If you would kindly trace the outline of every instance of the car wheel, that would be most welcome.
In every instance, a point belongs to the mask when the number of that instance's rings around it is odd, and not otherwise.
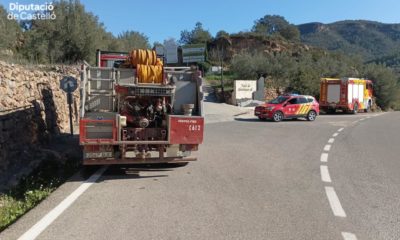
[[[273,115],[273,121],[275,122],[279,122],[283,120],[283,116],[284,117],[282,112],[278,111],[276,111]]]
[[[317,113],[313,110],[312,110],[308,112],[307,117],[306,117],[308,121],[314,121],[316,119],[317,115]]]
[[[355,102],[352,113],[355,114],[359,113],[358,112],[358,104],[356,103]]]

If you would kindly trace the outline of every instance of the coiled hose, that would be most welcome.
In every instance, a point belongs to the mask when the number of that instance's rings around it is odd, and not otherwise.
[[[131,66],[137,69],[137,74],[139,83],[152,83],[161,84],[163,81],[163,64],[161,59],[157,58],[156,52],[151,50],[135,49],[130,52],[128,60]]]

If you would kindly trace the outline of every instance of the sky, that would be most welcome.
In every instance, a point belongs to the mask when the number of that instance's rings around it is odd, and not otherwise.
[[[80,0],[87,10],[98,16],[100,21],[105,25],[107,31],[111,32],[116,36],[122,32],[128,30],[138,31],[149,37],[150,44],[156,41],[162,42],[166,39],[172,37],[176,39],[180,39],[180,32],[185,29],[189,30],[193,29],[196,22],[201,22],[204,28],[213,35],[221,29],[231,33],[250,30],[256,20],[266,15],[281,15],[292,24],[299,24],[313,22],[329,23],[342,20],[370,20],[388,23],[400,23],[400,0],[249,0],[245,1],[233,0],[226,1],[218,0],[187,1],[179,0],[109,0]],[[0,0],[1,4],[9,11],[9,3],[30,4],[43,4],[52,0]]]

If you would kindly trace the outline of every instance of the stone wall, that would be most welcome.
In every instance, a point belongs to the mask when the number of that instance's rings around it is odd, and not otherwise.
[[[79,67],[75,66],[23,66],[10,64],[0,61],[0,182],[2,177],[5,178],[9,169],[14,168],[21,165],[28,166],[36,159],[31,158],[43,146],[49,143],[53,137],[69,131],[69,115],[66,94],[59,87],[59,82],[64,75],[73,76],[79,79]],[[79,105],[79,92],[78,90],[74,92],[73,114],[75,123],[77,121]]]

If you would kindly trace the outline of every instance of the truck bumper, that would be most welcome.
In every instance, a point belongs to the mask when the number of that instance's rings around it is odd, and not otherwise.
[[[83,161],[83,165],[110,165],[129,164],[146,164],[167,163],[173,163],[186,162],[195,161],[198,159],[195,157],[165,157],[163,158],[134,158],[116,159],[100,158],[88,159],[84,159]]]

